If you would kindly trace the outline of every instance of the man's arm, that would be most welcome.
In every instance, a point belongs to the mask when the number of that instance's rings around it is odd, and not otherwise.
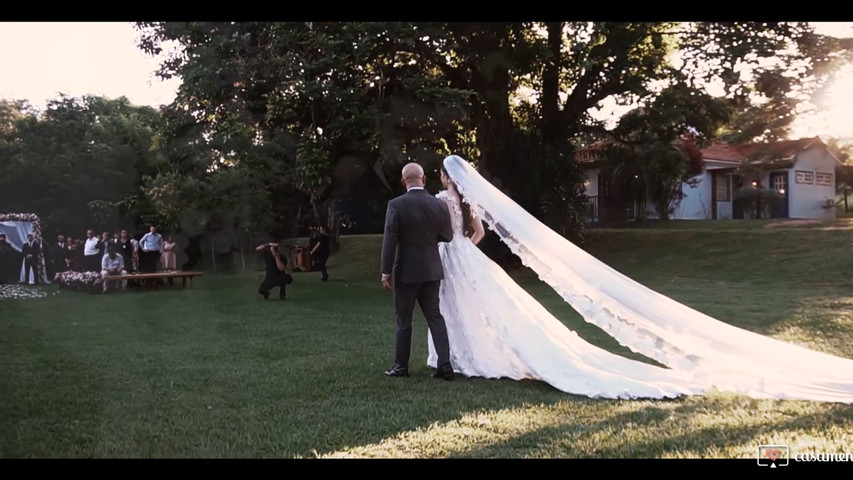
[[[275,244],[273,243],[265,243],[256,247],[256,252],[263,252],[264,249],[268,247],[270,247]]]
[[[438,240],[441,242],[449,242],[453,240],[453,230],[451,218],[452,218],[450,211],[446,202],[442,200],[440,203],[440,207],[443,212],[443,214],[439,220],[441,223],[439,227]]]
[[[381,263],[382,283],[385,288],[392,289],[393,283],[391,276],[395,259],[398,242],[399,219],[397,210],[393,202],[389,202],[386,212],[386,216],[381,257]]]
[[[279,253],[276,249],[272,253],[276,263],[278,270],[282,272],[285,272],[286,268],[286,264],[283,262]]]

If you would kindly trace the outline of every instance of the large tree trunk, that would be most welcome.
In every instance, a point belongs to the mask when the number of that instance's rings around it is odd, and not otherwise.
[[[543,147],[554,144],[560,138],[559,109],[559,81],[563,22],[546,22],[546,27],[548,31],[548,55],[544,68],[542,80],[542,88],[540,100],[541,112],[541,119],[540,128],[543,140]]]
[[[526,208],[534,207],[536,203],[530,201],[529,175],[536,169],[529,168],[519,169],[518,164],[521,160],[515,147],[513,122],[510,107],[510,75],[509,70],[511,63],[508,36],[508,25],[496,24],[493,29],[484,32],[476,37],[477,43],[476,50],[483,54],[478,63],[471,65],[473,90],[478,93],[474,110],[477,132],[478,146],[482,153],[481,162],[490,175],[518,202]]]
[[[336,213],[332,204],[330,204],[328,208],[328,218],[327,229],[330,239],[330,247],[332,252],[337,252],[340,248],[340,222],[338,222]]]

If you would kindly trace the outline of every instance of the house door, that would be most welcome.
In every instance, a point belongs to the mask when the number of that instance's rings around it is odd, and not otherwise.
[[[620,222],[624,220],[624,213],[621,209],[614,184],[612,171],[603,171],[599,173],[599,181],[598,185],[599,189],[599,220],[601,224],[611,224]]]
[[[739,175],[732,175],[732,219],[743,219],[744,217],[742,203],[739,201],[735,201],[734,197],[737,192],[743,185],[743,178]]]
[[[783,195],[783,199],[779,202],[771,203],[768,210],[769,218],[788,218],[789,214],[788,202],[789,198],[788,171],[771,173],[769,177],[770,189],[774,190]]]

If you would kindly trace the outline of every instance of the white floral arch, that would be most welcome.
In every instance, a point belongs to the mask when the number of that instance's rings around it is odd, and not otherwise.
[[[38,256],[36,273],[40,282],[45,284],[50,283],[47,278],[44,254],[44,246],[39,219],[36,214],[26,213],[0,213],[0,232],[6,234],[7,240],[17,252],[21,252],[21,247],[26,241],[26,236],[31,233],[41,246]],[[24,280],[23,274],[24,270],[22,264],[20,281]],[[34,283],[31,278],[30,283]]]

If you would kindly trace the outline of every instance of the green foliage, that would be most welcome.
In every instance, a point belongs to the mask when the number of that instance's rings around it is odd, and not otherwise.
[[[584,172],[577,164],[564,158],[562,152],[552,152],[545,157],[541,163],[544,167],[542,173],[553,177],[556,181],[540,195],[540,203],[542,210],[544,223],[554,230],[572,241],[579,243],[584,240],[585,230],[585,223],[589,207],[587,198],[584,194]]]
[[[141,176],[156,169],[160,160],[154,146],[160,123],[159,113],[149,107],[134,107],[124,97],[113,100],[91,96],[77,98],[62,96],[48,103],[45,112],[37,112],[20,103],[1,109],[0,154],[4,175],[0,176],[0,202],[4,210],[38,213],[48,236],[59,232],[80,235],[89,227],[100,229],[133,228],[138,216],[148,207],[144,202],[132,201],[141,184]]]
[[[784,22],[703,22],[685,24],[677,36],[685,65],[684,71],[693,82],[714,82],[723,84],[724,96],[731,101],[735,116],[724,133],[724,139],[733,143],[745,143],[788,138],[790,123],[799,115],[809,112],[808,103],[818,95],[829,76],[851,58],[850,41],[815,34],[812,26],[806,23]]]
[[[253,171],[269,195],[263,209],[278,210],[277,216],[312,210],[309,206],[337,201],[357,191],[373,192],[371,202],[383,202],[393,192],[400,165],[413,159],[431,167],[442,154],[458,153],[474,161],[492,180],[532,213],[542,216],[545,203],[553,213],[559,199],[582,195],[572,176],[557,173],[577,169],[573,162],[569,145],[579,138],[605,134],[604,125],[589,114],[606,100],[642,105],[648,111],[625,119],[616,137],[631,136],[630,144],[650,143],[638,157],[656,156],[660,165],[650,165],[642,180],[666,214],[672,205],[673,183],[696,169],[678,158],[673,141],[688,125],[700,132],[698,143],[720,133],[721,123],[730,123],[728,133],[748,137],[782,135],[800,102],[837,66],[849,44],[813,34],[809,26],[801,23],[537,22],[156,22],[139,24],[141,49],[154,54],[175,45],[159,72],[164,77],[179,75],[183,81],[172,115],[189,118],[164,134],[172,168],[204,180],[210,166],[225,158],[233,168]],[[287,154],[259,153],[287,134],[293,138]],[[706,82],[715,80],[723,85],[725,102],[710,99]],[[640,135],[652,121],[656,131]],[[347,175],[339,175],[340,165],[347,165]]]
[[[224,155],[232,168],[243,170],[269,193],[265,204],[256,207],[275,211],[278,217],[312,211],[318,216],[317,206],[358,183],[371,183],[378,171],[382,180],[389,169],[426,151],[435,152],[437,146],[460,130],[455,120],[464,112],[457,105],[468,94],[447,86],[430,65],[440,44],[439,25],[362,22],[211,23],[195,22],[182,24],[162,23],[140,24],[142,49],[155,54],[165,42],[176,42],[180,51],[160,69],[163,76],[180,75],[184,81],[176,101],[176,129],[167,132],[167,139],[177,147],[170,155],[174,168],[187,170],[185,163],[198,165],[188,170],[203,182],[210,173],[204,163]],[[360,175],[340,175],[340,164],[358,161],[358,167],[347,169]],[[188,134],[192,141],[181,140]]]
[[[757,219],[769,218],[769,210],[772,205],[782,202],[786,196],[773,189],[747,184],[740,188],[734,193],[733,198],[734,203],[740,207],[748,218]]]
[[[616,187],[622,198],[636,202],[641,220],[644,213],[647,199],[651,200],[662,219],[669,219],[682,197],[681,185],[703,172],[701,147],[727,119],[728,112],[725,101],[717,99],[684,84],[676,84],[664,90],[646,105],[633,110],[624,115],[612,133],[613,139],[603,150],[604,159],[602,168],[614,176]]]

